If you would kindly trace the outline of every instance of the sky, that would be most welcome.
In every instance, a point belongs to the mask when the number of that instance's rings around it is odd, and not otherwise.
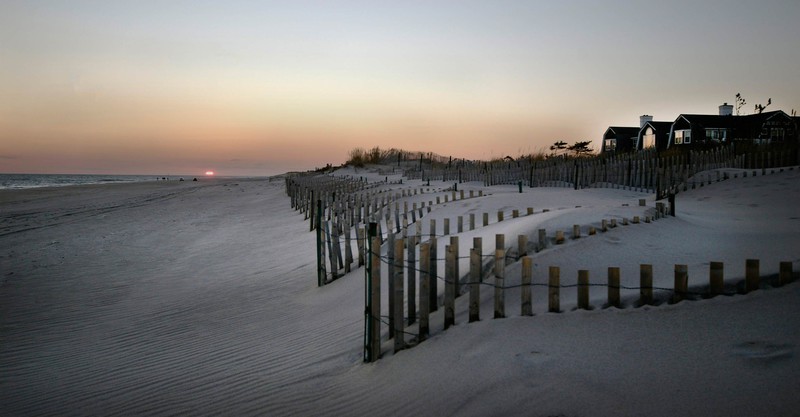
[[[258,176],[344,163],[353,148],[392,147],[471,159],[484,159],[545,151],[553,142],[589,140],[596,150],[608,125],[637,126],[642,113],[670,122],[682,113],[716,114],[721,103],[733,103],[737,92],[746,98],[745,113],[753,113],[753,105],[773,100],[768,110],[800,110],[800,1],[743,1],[400,1],[278,1],[17,1],[0,2],[0,173],[201,174],[211,169],[222,175]]]

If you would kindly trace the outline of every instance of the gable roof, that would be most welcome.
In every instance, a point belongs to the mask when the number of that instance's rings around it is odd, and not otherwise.
[[[642,127],[641,132],[644,132],[646,126],[650,126],[658,133],[665,131],[668,133],[672,126],[673,122],[669,121],[649,121]]]
[[[662,149],[666,148],[669,135],[672,129],[673,122],[665,121],[647,121],[638,132],[636,147],[640,151],[643,147],[643,137],[648,126],[652,128],[656,137],[656,146],[658,149]]]
[[[633,137],[637,136],[640,128],[636,127],[612,126],[610,126],[606,131],[605,137],[609,132],[609,131],[618,136]]]
[[[718,128],[739,128],[753,126],[759,126],[768,120],[774,117],[787,114],[780,110],[775,111],[738,116],[727,115],[723,116],[717,115],[691,114],[682,114],[676,119],[676,123],[682,118],[691,124],[703,127]]]

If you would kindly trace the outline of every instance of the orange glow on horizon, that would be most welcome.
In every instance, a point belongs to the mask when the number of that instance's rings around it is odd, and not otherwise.
[[[215,172],[210,170],[208,171],[206,171],[205,174],[207,176],[214,176],[215,174]]]

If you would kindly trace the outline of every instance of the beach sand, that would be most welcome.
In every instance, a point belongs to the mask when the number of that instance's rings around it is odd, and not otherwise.
[[[483,321],[466,325],[466,297],[460,297],[456,327],[442,332],[441,316],[432,316],[434,336],[419,346],[393,355],[387,346],[376,364],[362,364],[363,308],[363,270],[358,270],[325,287],[316,287],[314,237],[302,215],[292,211],[281,180],[217,179],[194,182],[161,182],[0,191],[0,415],[392,415],[789,415],[796,412],[800,307],[798,283],[745,295],[650,307],[572,312],[568,301],[560,315],[543,312],[544,293],[536,293],[536,316],[491,320],[491,293],[483,291]],[[799,228],[796,212],[798,173],[734,180],[679,195],[680,216],[647,225],[630,226],[545,251],[535,259],[540,268],[559,262],[569,278],[577,268],[587,268],[601,281],[610,262],[631,270],[650,258],[671,286],[671,265],[688,259],[692,281],[707,281],[707,261],[725,260],[733,278],[740,277],[745,256],[761,257],[764,273],[777,272],[777,261],[790,260],[798,269]],[[557,214],[509,221],[486,230],[485,242],[498,231],[565,228],[578,222],[595,224],[604,216],[631,209],[639,194],[614,190],[527,190],[521,198],[513,187],[491,187],[493,196],[440,208],[439,215],[524,204],[561,209]],[[509,293],[509,311],[517,309],[518,293]],[[591,297],[600,306],[604,288]]]

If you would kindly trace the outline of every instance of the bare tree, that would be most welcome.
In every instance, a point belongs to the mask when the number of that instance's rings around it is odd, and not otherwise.
[[[766,105],[756,104],[754,109],[755,113],[760,114],[764,111],[763,110],[771,104],[771,98],[768,98],[767,104]]]
[[[746,102],[742,95],[739,93],[735,94],[736,100],[736,116],[740,115],[740,110],[742,106],[746,104]]]

